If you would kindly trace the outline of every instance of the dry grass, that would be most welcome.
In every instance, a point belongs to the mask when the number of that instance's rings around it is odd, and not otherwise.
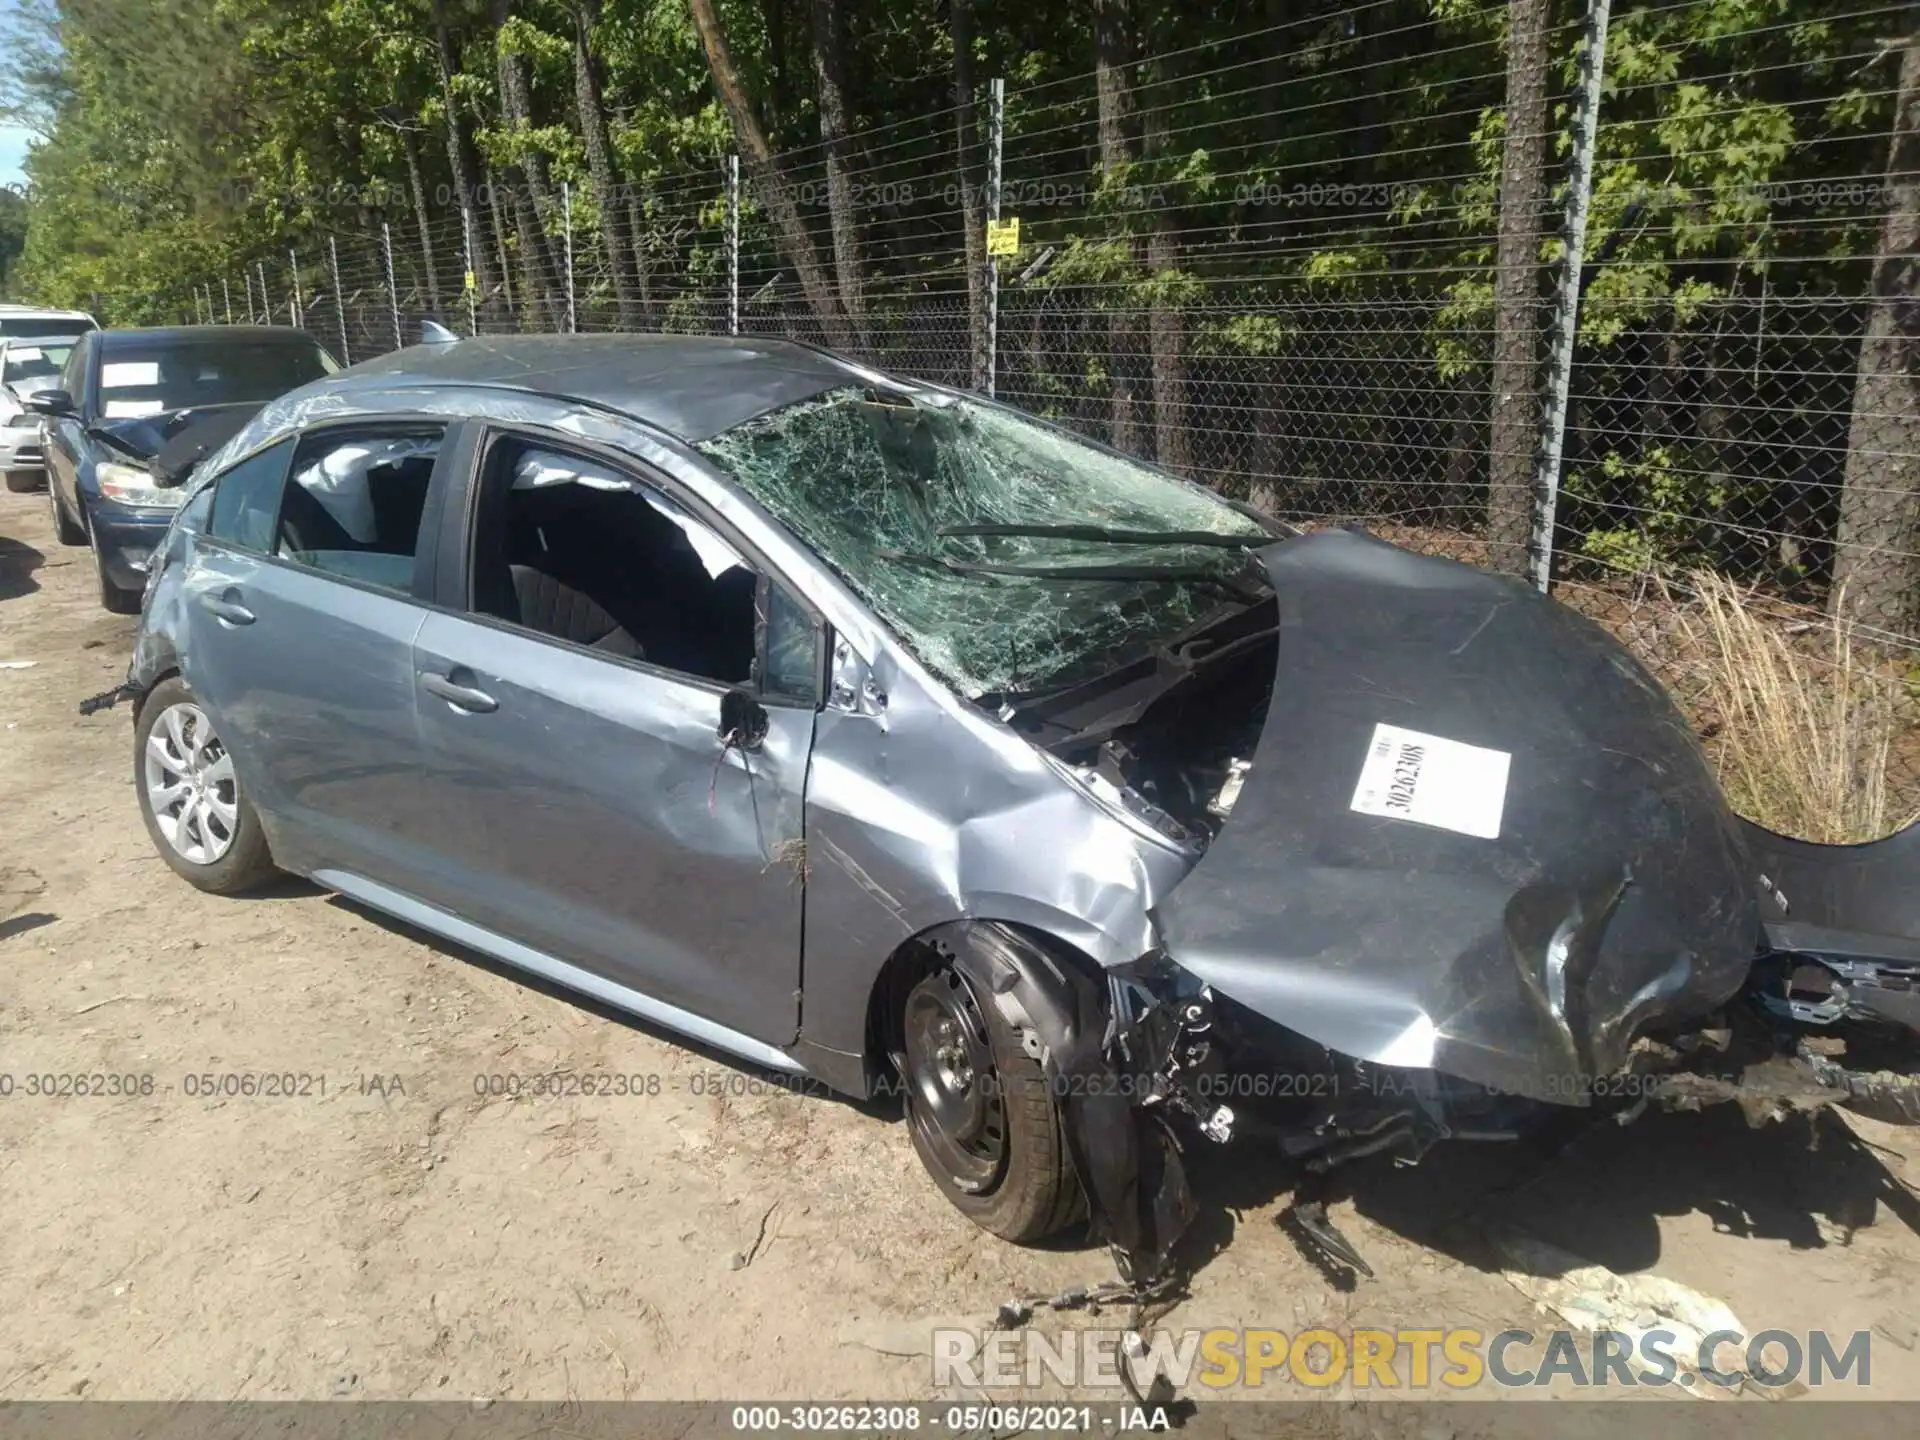
[[[1848,622],[1823,616],[1817,624],[1781,625],[1776,606],[1757,604],[1751,591],[1708,571],[1690,577],[1697,602],[1678,611],[1679,629],[1690,643],[1702,685],[1699,708],[1713,714],[1706,743],[1730,802],[1737,811],[1779,832],[1824,843],[1857,843],[1882,837],[1916,820],[1909,786],[1889,784],[1894,745],[1914,725],[1913,702],[1898,662],[1884,661],[1857,641]]]
[[[1830,844],[1875,840],[1920,820],[1920,660],[1912,650],[1877,651],[1824,611],[1763,588],[1747,588],[1710,572],[1670,585],[1651,573],[1557,580],[1554,597],[1608,629],[1660,679],[1702,739],[1730,803],[1740,813],[1781,833]],[[1412,550],[1485,566],[1489,557],[1485,540],[1455,531],[1372,521],[1371,533]]]

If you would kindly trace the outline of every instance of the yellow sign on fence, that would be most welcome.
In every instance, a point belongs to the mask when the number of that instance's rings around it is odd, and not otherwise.
[[[1019,221],[1017,217],[988,222],[986,228],[986,245],[987,255],[996,257],[1016,255],[1019,249]]]

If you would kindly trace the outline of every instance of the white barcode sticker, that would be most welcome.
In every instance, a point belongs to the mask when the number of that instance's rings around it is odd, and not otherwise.
[[[106,389],[148,387],[159,383],[159,362],[109,362],[102,365],[100,385]]]
[[[1423,824],[1491,840],[1499,837],[1511,758],[1510,753],[1471,745],[1386,724],[1377,723],[1350,807],[1356,812]]]

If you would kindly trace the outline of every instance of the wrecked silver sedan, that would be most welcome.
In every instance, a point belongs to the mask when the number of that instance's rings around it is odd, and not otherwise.
[[[1757,1014],[1769,1047],[1841,1023],[1897,1032],[1920,1021],[1920,832],[1845,851],[1783,841],[1731,815],[1689,729],[1654,681],[1603,631],[1516,583],[1344,531],[1307,534],[1002,406],[779,342],[608,335],[443,341],[398,352],[276,400],[203,464],[152,567],[131,674],[138,800],[160,855],[201,889],[233,892],[282,870],[744,1060],[858,1096],[899,1086],[914,1147],[951,1202],[996,1235],[1032,1241],[1086,1213],[1138,1276],[1158,1269],[1191,1213],[1181,1156],[1194,1143],[1276,1143],[1312,1172],[1366,1153],[1414,1158],[1437,1139],[1515,1136],[1532,1114],[1648,1092],[1619,1080],[1722,1051],[1729,1013]],[[1822,1051],[1813,1082],[1849,1099],[1873,1098],[1870,1081]]]

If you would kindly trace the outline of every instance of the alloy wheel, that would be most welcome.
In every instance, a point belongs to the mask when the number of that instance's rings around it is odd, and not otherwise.
[[[238,792],[232,761],[199,706],[182,702],[167,706],[153,726],[145,747],[143,774],[148,803],[160,833],[182,858],[201,866],[217,862],[232,846],[238,821]]]

